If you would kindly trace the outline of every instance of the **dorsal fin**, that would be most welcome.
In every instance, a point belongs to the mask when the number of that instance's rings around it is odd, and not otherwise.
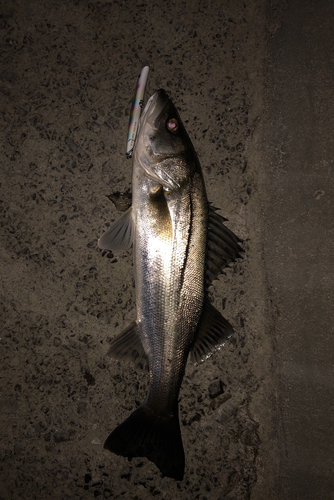
[[[210,205],[209,206],[209,211],[206,254],[206,277],[205,284],[207,289],[211,285],[212,281],[218,277],[218,275],[222,273],[223,269],[238,258],[240,258],[243,251],[239,244],[242,242],[232,231],[225,226],[224,222],[227,220],[216,213],[216,208]]]

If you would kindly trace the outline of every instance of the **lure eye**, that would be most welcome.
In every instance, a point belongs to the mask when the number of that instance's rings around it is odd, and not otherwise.
[[[167,130],[173,133],[175,133],[178,131],[179,127],[179,123],[177,119],[173,118],[172,118],[168,120],[166,124]]]

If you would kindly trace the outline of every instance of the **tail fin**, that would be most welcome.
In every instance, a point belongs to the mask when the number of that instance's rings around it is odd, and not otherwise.
[[[155,463],[163,475],[179,480],[183,480],[185,459],[177,410],[174,416],[170,417],[162,417],[153,413],[144,403],[136,410],[121,424],[111,433],[105,442],[104,448],[116,454],[130,458],[135,457],[145,457]]]

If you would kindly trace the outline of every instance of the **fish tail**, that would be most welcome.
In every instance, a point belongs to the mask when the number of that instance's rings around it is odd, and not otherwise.
[[[135,457],[145,457],[155,463],[163,475],[179,480],[183,480],[185,460],[177,409],[173,416],[161,416],[156,414],[144,403],[136,410],[121,424],[109,435],[104,444],[104,448],[116,454],[130,458]]]

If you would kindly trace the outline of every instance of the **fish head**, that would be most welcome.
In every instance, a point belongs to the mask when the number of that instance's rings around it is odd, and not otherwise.
[[[178,189],[187,181],[195,169],[197,164],[195,151],[177,110],[172,101],[164,90],[161,89],[151,96],[146,105],[141,118],[134,151],[134,162],[143,168],[148,176],[155,180],[167,190]]]

